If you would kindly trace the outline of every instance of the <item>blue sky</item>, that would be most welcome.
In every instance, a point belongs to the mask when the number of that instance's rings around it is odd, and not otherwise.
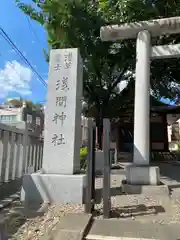
[[[44,55],[42,51],[43,48],[47,49],[47,36],[45,31],[42,26],[34,21],[30,20],[34,31],[38,39],[38,41],[34,35],[32,29],[29,24],[26,16],[20,11],[16,5],[14,0],[4,0],[0,2],[0,25],[9,36],[16,45],[45,81],[47,81],[48,75],[48,65],[45,60]],[[47,90],[37,77],[31,70],[20,58],[13,50],[11,46],[5,41],[0,34],[0,102],[3,102],[5,98],[10,97],[18,97],[20,96],[26,99],[30,99],[36,102],[41,102],[45,100]]]

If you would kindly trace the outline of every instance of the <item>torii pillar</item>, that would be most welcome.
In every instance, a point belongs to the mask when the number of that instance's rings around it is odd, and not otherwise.
[[[158,185],[160,182],[159,168],[155,167],[149,166],[150,158],[150,110],[150,62],[151,58],[162,58],[179,57],[180,53],[180,45],[172,45],[151,47],[151,36],[153,37],[170,34],[175,34],[180,32],[180,17],[175,17],[171,18],[153,20],[131,23],[127,23],[122,25],[106,26],[102,27],[100,33],[102,41],[111,41],[137,38],[136,47],[136,70],[135,79],[134,124],[134,141],[133,164],[127,168],[127,173],[126,180],[127,184],[136,185]]]

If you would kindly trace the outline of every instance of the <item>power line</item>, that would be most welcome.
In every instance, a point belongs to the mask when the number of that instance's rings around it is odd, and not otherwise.
[[[30,20],[29,20],[28,16],[25,15],[26,18],[29,26],[32,31],[32,32],[38,43],[41,48],[41,44],[39,39],[32,25]]]
[[[31,69],[37,76],[41,83],[46,87],[47,87],[47,83],[45,81],[40,75],[34,68],[30,62],[28,60],[22,53],[18,48],[13,42],[8,35],[3,29],[0,25],[0,32],[1,30],[0,34],[8,43],[16,52],[19,56]]]
[[[3,38],[7,41],[12,48],[14,48],[14,49],[19,56],[31,69],[38,77],[38,78],[45,87],[47,87],[47,85],[45,81],[44,80],[34,68],[28,60],[17,47],[13,42],[8,35],[3,29],[1,26],[0,29],[2,33],[0,33]]]

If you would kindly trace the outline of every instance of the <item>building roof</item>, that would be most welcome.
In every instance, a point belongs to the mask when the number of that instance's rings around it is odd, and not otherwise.
[[[125,89],[124,88],[121,92],[121,93],[111,100],[110,100],[108,105],[106,109],[103,111],[105,111],[103,115],[104,117],[113,118],[119,117],[121,115],[127,112],[131,112],[134,111],[134,82],[133,82],[129,84],[128,85]],[[152,112],[156,112],[175,113],[180,113],[180,106],[173,106],[162,102],[158,99],[151,95],[150,96],[150,104],[151,110]],[[97,112],[96,108],[94,107],[92,107],[89,111],[88,116],[96,116]]]
[[[165,112],[168,113],[180,113],[180,106],[174,106],[164,103],[157,98],[151,95],[150,96],[150,103],[151,111]],[[134,82],[131,82],[127,88],[126,88],[120,93],[120,97],[118,98],[125,99],[126,105],[125,103],[125,108],[133,109],[134,107]]]

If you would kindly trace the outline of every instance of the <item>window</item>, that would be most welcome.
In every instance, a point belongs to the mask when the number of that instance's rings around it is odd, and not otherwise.
[[[12,120],[13,122],[16,121],[16,117],[18,117],[16,115],[12,115]]]
[[[17,117],[17,115],[1,115],[0,117],[0,121],[4,123],[10,123],[16,121]]]

